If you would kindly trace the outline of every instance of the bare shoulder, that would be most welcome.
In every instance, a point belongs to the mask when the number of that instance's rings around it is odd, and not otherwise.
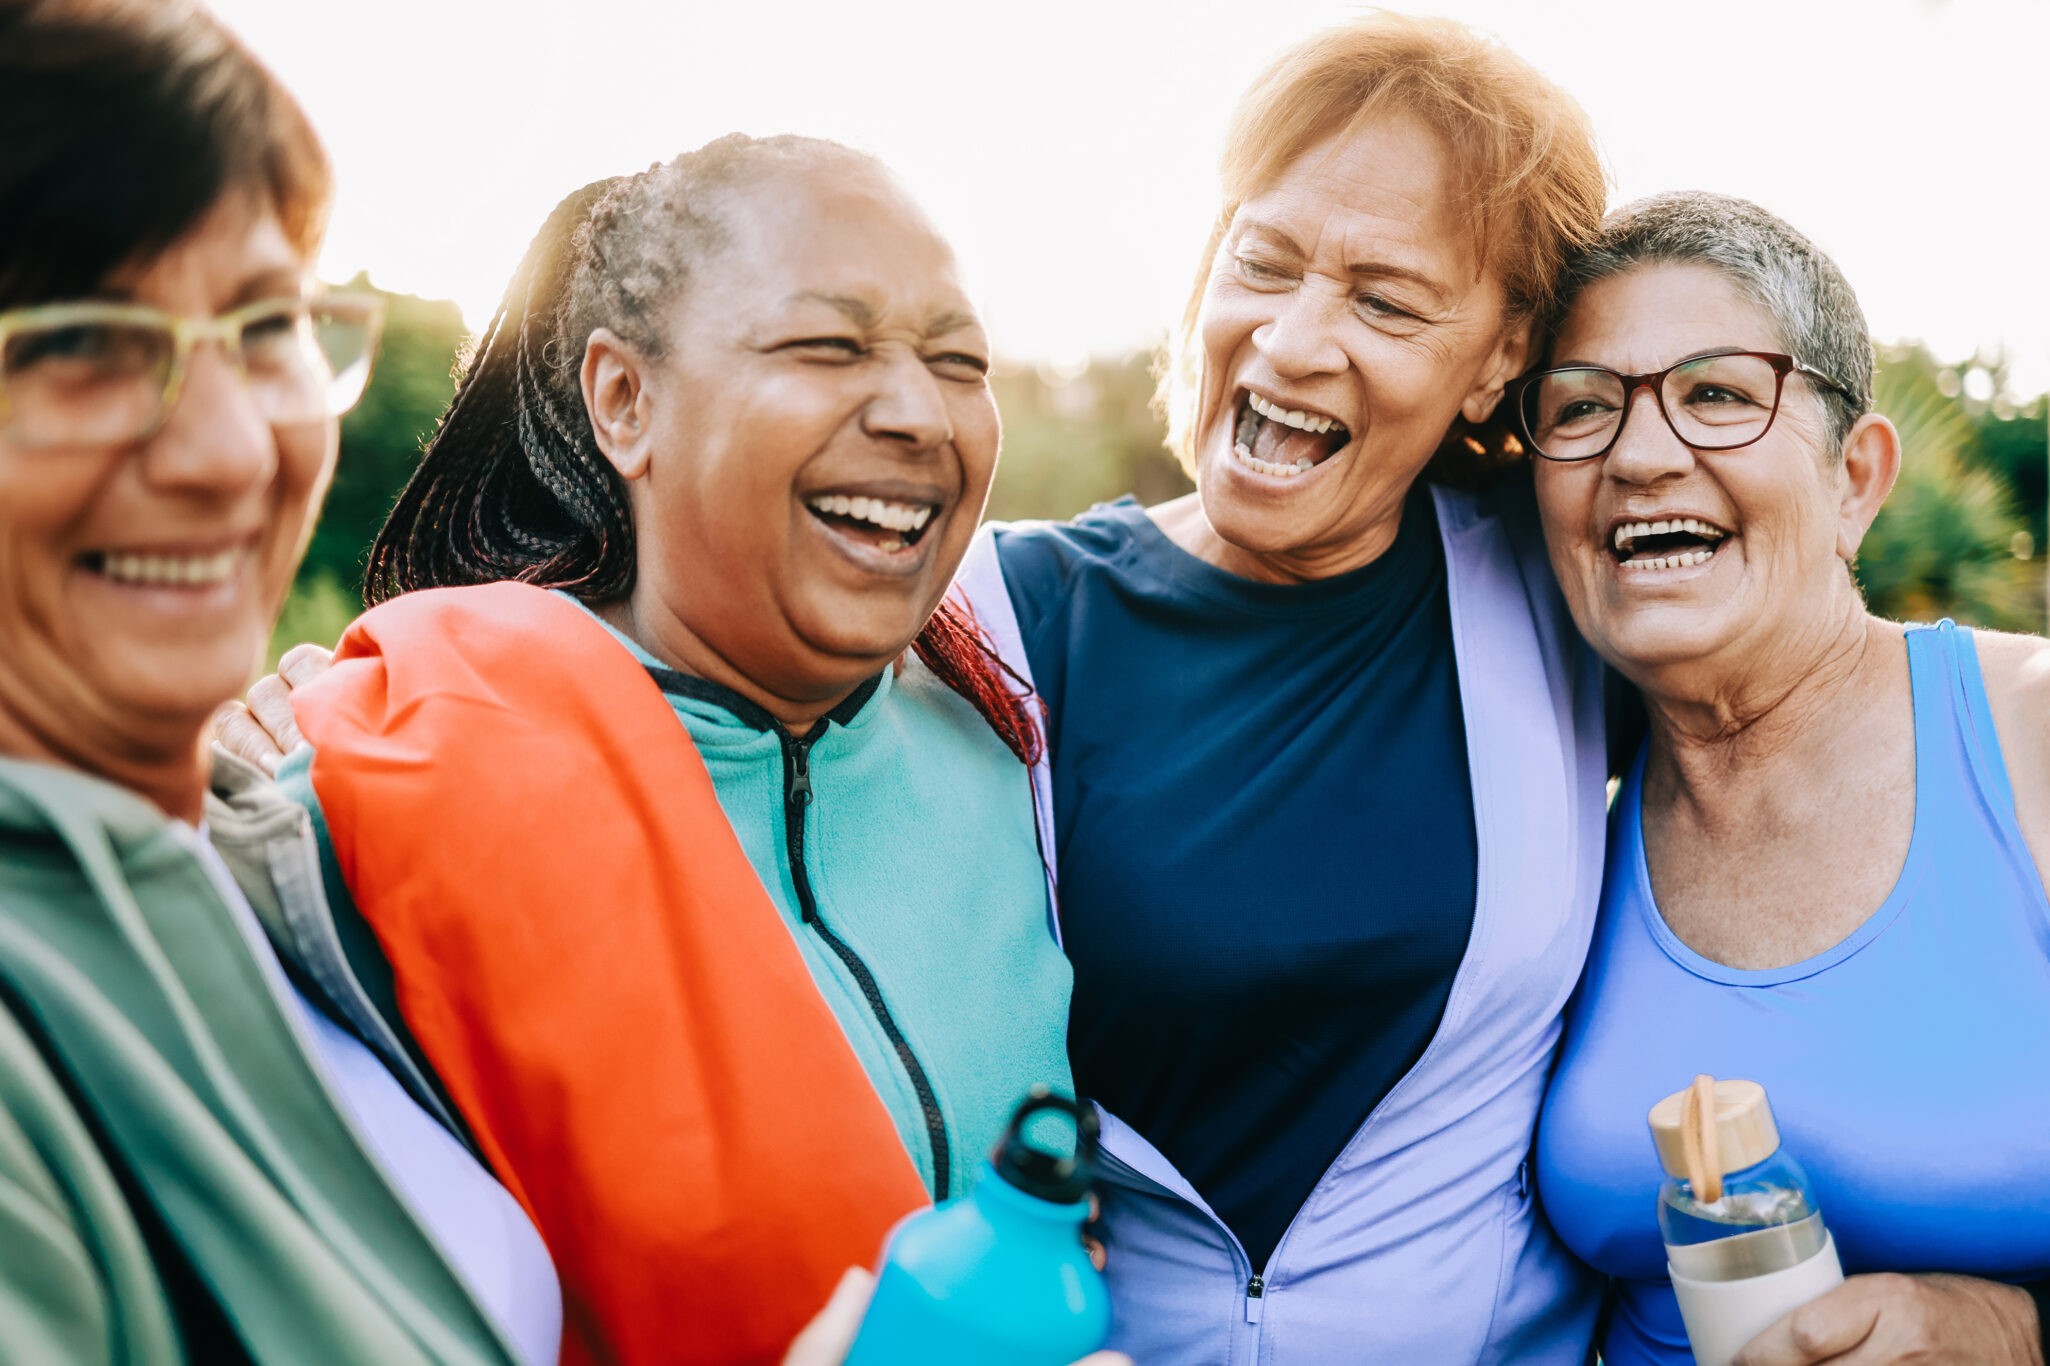
[[[2050,736],[2050,638],[1975,629],[1973,633],[1986,688],[2004,743],[2010,732],[2021,735]],[[2050,751],[2039,756],[2050,761]]]
[[[1982,675],[2004,759],[2015,794],[2017,818],[2046,877],[2050,882],[2050,640],[2035,636],[1979,630],[1974,632]]]

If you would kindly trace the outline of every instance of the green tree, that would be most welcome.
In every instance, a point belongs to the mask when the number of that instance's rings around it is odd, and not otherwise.
[[[273,637],[273,660],[283,649],[306,639],[330,645],[362,606],[360,592],[368,548],[420,458],[421,451],[453,393],[453,368],[466,331],[455,303],[377,291],[387,300],[387,321],[372,379],[360,403],[343,421],[337,474],[304,562]],[[367,276],[358,276],[347,289],[375,290]]]
[[[1149,504],[1181,495],[1193,487],[1164,445],[1165,427],[1152,405],[1154,383],[1149,355],[1137,353],[1118,359],[1092,361],[1077,371],[1063,372],[1051,366],[999,371],[992,382],[1004,423],[1003,452],[989,506],[989,516],[1005,520],[1070,517],[1097,503],[1129,493]]]
[[[1861,547],[1856,574],[1875,613],[1904,620],[1933,620],[1946,615],[1973,626],[2034,631],[2041,628],[2040,564],[2022,557],[2034,549],[2011,487],[1986,457],[1979,428],[1959,396],[1957,377],[1918,347],[1883,348],[1875,389],[1875,408],[1893,420],[1901,435],[1903,454],[1900,478]]]

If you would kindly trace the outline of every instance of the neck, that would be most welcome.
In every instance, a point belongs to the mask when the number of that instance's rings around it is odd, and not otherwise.
[[[763,708],[794,736],[805,736],[824,717],[854,692],[873,670],[860,674],[841,688],[819,697],[790,698],[764,687],[735,667],[680,620],[644,599],[638,586],[629,597],[592,606],[601,617],[670,669],[725,687]]]
[[[1224,538],[1209,520],[1196,493],[1147,509],[1158,528],[1181,549],[1224,571],[1259,583],[1298,584],[1336,577],[1372,564],[1390,549],[1400,529],[1403,500],[1398,498],[1388,514],[1360,533],[1334,545],[1264,551],[1249,549]]]
[[[1902,684],[1900,629],[1870,616],[1851,593],[1813,630],[1782,643],[1747,647],[1747,667],[1727,672],[1706,661],[1694,678],[1641,678],[1651,731],[1646,780],[1648,797],[1661,788],[1666,798],[1706,808],[1724,801],[1747,801],[1746,788],[1794,769],[1809,776],[1832,769],[1856,753],[1855,733],[1878,695]]]
[[[178,734],[158,743],[135,743],[122,753],[94,753],[66,744],[13,709],[0,702],[0,755],[82,772],[131,791],[172,817],[196,826],[202,821],[210,767],[208,726],[203,722],[197,727],[181,727]]]

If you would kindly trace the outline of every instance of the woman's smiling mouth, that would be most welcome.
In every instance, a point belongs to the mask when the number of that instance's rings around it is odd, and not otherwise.
[[[942,512],[942,503],[936,498],[841,491],[827,491],[804,496],[805,508],[841,550],[866,567],[902,572],[916,566],[924,557],[916,552]]]
[[[1704,519],[1687,516],[1661,519],[1620,522],[1610,528],[1607,550],[1614,564],[1634,577],[1647,573],[1685,569],[1708,564],[1731,536],[1730,532]]]
[[[201,589],[214,587],[230,579],[242,565],[249,554],[249,546],[237,546],[226,550],[205,554],[107,550],[87,552],[80,556],[80,564],[89,571],[123,585]]]
[[[1297,478],[1341,451],[1351,439],[1348,429],[1335,418],[1309,410],[1287,408],[1244,389],[1239,406],[1234,435],[1234,455],[1241,464],[1261,474],[1282,478]]]

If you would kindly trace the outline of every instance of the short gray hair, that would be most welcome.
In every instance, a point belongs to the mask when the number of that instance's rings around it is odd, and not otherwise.
[[[1872,408],[1874,351],[1865,317],[1853,290],[1833,260],[1786,222],[1750,201],[1706,192],[1688,191],[1652,195],[1610,212],[1593,242],[1573,253],[1567,263],[1555,320],[1561,323],[1586,287],[1643,263],[1696,264],[1719,270],[1772,318],[1781,346],[1840,386],[1841,392],[1817,386],[1826,413],[1830,454],[1839,453],[1850,427]]]

